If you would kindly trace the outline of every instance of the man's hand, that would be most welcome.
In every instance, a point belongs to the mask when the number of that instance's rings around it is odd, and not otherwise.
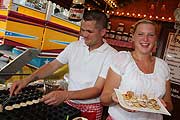
[[[10,96],[12,96],[13,94],[17,95],[15,94],[19,94],[17,93],[29,83],[25,80],[17,80],[19,81],[15,81],[11,87],[9,91],[10,91]]]
[[[40,101],[43,102],[48,105],[58,105],[66,100],[67,100],[67,99],[69,95],[68,96],[68,91],[64,91],[58,90],[57,91],[53,91],[49,93],[46,95],[44,95]]]

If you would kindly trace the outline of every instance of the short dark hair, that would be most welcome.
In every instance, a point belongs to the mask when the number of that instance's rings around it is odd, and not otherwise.
[[[104,13],[98,10],[89,10],[91,11],[86,11],[83,16],[83,20],[86,21],[94,21],[92,20],[96,21],[96,27],[100,29],[107,28],[108,20],[107,15]]]

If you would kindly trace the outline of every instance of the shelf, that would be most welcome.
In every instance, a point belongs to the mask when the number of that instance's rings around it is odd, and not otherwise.
[[[121,40],[110,39],[106,39],[107,43],[109,43],[111,45],[120,47],[131,48],[132,50],[133,47],[132,42],[120,41]]]
[[[114,39],[106,39],[107,43],[114,46],[127,48],[132,49],[134,48],[133,43],[131,42],[122,41]],[[156,51],[157,46],[153,48],[153,53],[157,52]]]

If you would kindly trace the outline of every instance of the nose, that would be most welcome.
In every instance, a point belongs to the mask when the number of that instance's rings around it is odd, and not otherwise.
[[[144,41],[148,41],[148,35],[144,35]]]

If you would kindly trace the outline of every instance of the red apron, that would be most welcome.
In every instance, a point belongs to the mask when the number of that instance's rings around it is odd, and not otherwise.
[[[81,116],[87,118],[89,120],[101,120],[102,117],[103,107],[100,103],[86,104],[78,104],[70,101],[66,101],[66,103],[80,110],[81,112]]]

